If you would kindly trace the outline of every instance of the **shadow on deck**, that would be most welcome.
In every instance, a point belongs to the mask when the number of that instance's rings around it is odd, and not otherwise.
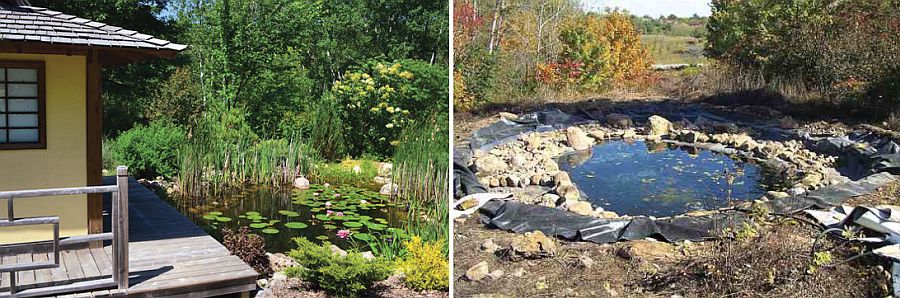
[[[248,292],[256,289],[257,273],[237,257],[229,254],[226,248],[165,202],[133,179],[129,179],[129,288],[127,294],[111,290],[96,291],[88,293],[78,293],[78,297],[125,295],[139,297],[179,296],[204,297]],[[17,277],[20,289],[60,285],[75,282],[107,278],[112,275],[111,258],[111,247],[108,243],[103,248],[63,250],[61,254],[61,263],[59,268],[18,272]],[[0,264],[26,263],[52,259],[51,250],[34,252],[1,255]],[[107,232],[110,228],[109,210],[111,198],[108,193],[104,199],[104,228]],[[3,273],[0,277],[0,293],[9,291],[9,277]],[[115,185],[115,177],[105,177],[104,184]]]

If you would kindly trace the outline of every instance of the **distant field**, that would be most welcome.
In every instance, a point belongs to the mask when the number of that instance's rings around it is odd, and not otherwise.
[[[681,36],[651,35],[642,35],[642,42],[648,49],[655,64],[689,64],[706,63],[706,59],[702,54],[703,45],[701,41],[693,37]]]

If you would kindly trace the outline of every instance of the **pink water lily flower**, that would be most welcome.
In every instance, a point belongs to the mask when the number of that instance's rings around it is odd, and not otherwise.
[[[329,201],[326,201],[324,205],[327,207],[331,207],[332,205],[333,204]]]
[[[336,193],[334,195],[335,198],[342,196],[340,194]]]
[[[350,234],[350,231],[348,230],[340,230],[337,232],[337,236],[342,239],[346,239]]]
[[[327,210],[326,212],[326,216],[330,216],[329,217],[333,215],[331,214],[335,213],[331,210]]]
[[[344,213],[342,212],[339,212],[335,213],[335,216],[339,217],[343,217],[344,215]]]

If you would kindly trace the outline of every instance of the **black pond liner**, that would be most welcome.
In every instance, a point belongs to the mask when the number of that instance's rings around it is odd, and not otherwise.
[[[767,203],[770,211],[777,214],[792,214],[808,209],[818,209],[838,205],[849,198],[874,192],[877,188],[897,179],[900,172],[900,147],[894,142],[869,133],[855,133],[841,137],[813,136],[799,131],[779,129],[776,124],[741,113],[724,113],[699,106],[683,106],[668,104],[664,107],[636,106],[626,111],[614,111],[640,119],[656,114],[674,121],[685,119],[692,121],[699,117],[721,122],[730,122],[754,129],[759,135],[758,140],[781,140],[793,139],[802,141],[813,151],[838,156],[842,164],[841,173],[856,180],[849,182],[827,186],[801,195],[771,200]],[[481,221],[490,227],[520,233],[536,231],[568,240],[607,243],[651,237],[671,242],[685,240],[698,241],[719,238],[724,228],[733,228],[748,219],[748,214],[737,209],[698,216],[678,216],[654,219],[642,215],[625,219],[600,219],[553,208],[510,201],[492,200],[480,209]],[[487,192],[486,188],[479,183],[472,169],[467,167],[476,149],[487,149],[512,140],[522,133],[552,131],[575,125],[593,122],[590,115],[571,115],[558,110],[548,110],[523,115],[516,121],[502,120],[476,131],[472,138],[454,149],[454,181],[455,197],[460,198],[468,195]]]

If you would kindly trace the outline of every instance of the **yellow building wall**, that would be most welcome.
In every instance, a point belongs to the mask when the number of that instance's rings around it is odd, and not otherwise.
[[[46,121],[47,149],[7,150],[0,150],[0,190],[16,190],[87,186],[86,167],[86,56],[77,56],[0,53],[0,60],[39,60],[45,62]],[[60,219],[60,236],[87,235],[88,216],[87,211],[87,199],[85,195],[41,198],[23,198],[14,201],[16,217],[47,216],[58,215]],[[0,228],[0,244],[27,242],[52,239],[52,225],[6,228]],[[0,218],[6,218],[7,200],[0,200]]]

